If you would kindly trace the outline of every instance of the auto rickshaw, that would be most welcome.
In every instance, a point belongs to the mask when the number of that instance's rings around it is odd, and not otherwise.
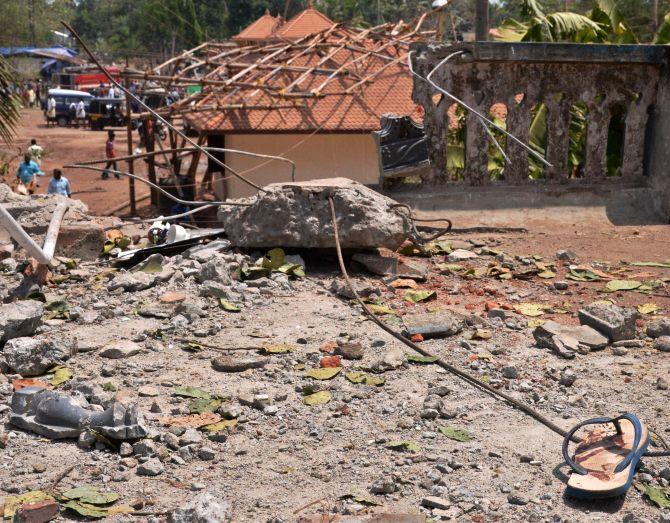
[[[89,110],[89,119],[92,130],[102,130],[106,127],[121,127],[126,125],[126,105],[124,99],[116,98],[95,98],[91,100]]]

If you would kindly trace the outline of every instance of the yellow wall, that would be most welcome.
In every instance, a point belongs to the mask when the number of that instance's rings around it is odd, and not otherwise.
[[[248,134],[225,136],[225,148],[286,157],[296,163],[295,181],[336,177],[346,177],[366,184],[377,183],[379,175],[378,157],[374,140],[370,134],[319,134],[315,135],[283,134]],[[226,164],[261,186],[278,182],[290,181],[290,165],[284,162],[274,161],[244,174],[244,171],[265,163],[267,160],[247,157],[226,153]],[[234,177],[226,180],[229,198],[245,197],[254,194],[255,190]],[[223,197],[223,184],[218,173],[214,185],[218,196]],[[233,176],[227,173],[227,177]]]

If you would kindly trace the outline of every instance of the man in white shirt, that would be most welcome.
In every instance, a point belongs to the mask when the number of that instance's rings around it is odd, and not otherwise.
[[[77,125],[79,125],[79,123],[83,124],[85,127],[86,121],[85,122],[86,118],[85,106],[83,100],[79,100],[79,101],[76,106],[76,113]]]

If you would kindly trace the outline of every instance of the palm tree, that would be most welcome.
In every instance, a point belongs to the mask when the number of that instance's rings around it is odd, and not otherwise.
[[[16,126],[20,119],[20,112],[21,102],[19,97],[14,90],[15,75],[10,65],[4,58],[0,57],[0,137],[5,143],[9,143],[14,134]]]

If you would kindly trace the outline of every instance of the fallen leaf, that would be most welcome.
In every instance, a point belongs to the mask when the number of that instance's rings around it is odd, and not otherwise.
[[[657,311],[661,310],[661,307],[653,303],[648,303],[637,306],[637,309],[640,314],[644,314],[644,315],[656,313]]]
[[[338,375],[341,371],[343,367],[334,367],[332,368],[314,368],[304,373],[304,377],[310,378],[318,380],[329,380],[333,378]]]
[[[411,363],[424,364],[430,364],[436,362],[439,358],[435,356],[426,356],[409,355],[406,360]]]
[[[413,452],[414,453],[420,452],[421,448],[417,443],[409,441],[393,441],[386,444],[386,447],[392,450],[401,451]]]
[[[285,257],[285,253],[283,249],[279,248],[275,248],[267,252],[262,261],[262,267],[267,269],[276,270],[284,265]]]
[[[475,339],[486,340],[491,339],[493,335],[492,334],[491,332],[485,329],[477,329],[472,335],[471,339],[477,340]]]
[[[612,280],[607,283],[605,289],[607,292],[628,291],[637,289],[643,286],[642,282],[634,280]]]
[[[177,427],[192,428],[199,428],[208,425],[215,424],[221,420],[221,416],[211,412],[207,412],[200,414],[194,414],[185,416],[171,417],[162,417],[158,418],[158,421],[163,424]]]
[[[69,500],[77,500],[81,502],[96,505],[106,505],[114,502],[118,500],[119,496],[118,494],[111,492],[101,493],[99,490],[92,486],[80,486],[62,493],[62,498]]]
[[[41,491],[30,491],[17,496],[6,496],[4,500],[4,519],[12,519],[19,508],[26,503],[32,503],[45,500],[55,500],[54,498],[45,492]]]
[[[240,312],[240,308],[234,305],[226,300],[222,298],[220,300],[220,304],[222,308],[226,311],[231,312]]]
[[[414,303],[424,302],[437,297],[437,291],[419,290],[411,290],[405,292],[404,297],[407,300]]]
[[[446,272],[457,272],[461,271],[465,269],[465,267],[459,264],[438,263],[435,265],[438,270]]]
[[[352,383],[357,384],[363,383],[370,386],[383,386],[385,383],[385,379],[380,377],[374,376],[360,372],[353,371],[345,373],[345,378]]]
[[[538,277],[545,279],[551,279],[555,277],[556,277],[556,273],[550,270],[546,270],[537,274]]]
[[[532,329],[534,329],[544,324],[547,321],[540,319],[535,319],[528,321],[528,327]]]
[[[411,279],[396,279],[388,285],[393,288],[403,289],[407,288],[411,289],[415,289],[419,286],[416,281]]]
[[[472,439],[470,434],[467,430],[446,426],[439,429],[442,434],[448,438],[454,440],[461,442],[466,442]]]
[[[276,270],[279,272],[284,273],[290,276],[294,276],[300,278],[305,277],[305,273],[303,265],[298,264],[294,264],[288,263],[283,265]]]
[[[89,518],[104,518],[109,516],[109,512],[107,508],[72,500],[67,502],[62,505],[64,508],[69,509],[74,511],[80,515]]]
[[[394,310],[388,307],[382,305],[374,304],[369,304],[368,307],[374,314],[379,315],[389,315],[396,314]]]
[[[216,433],[220,432],[224,430],[229,430],[235,427],[238,423],[238,419],[233,419],[229,420],[223,420],[217,423],[212,424],[203,426],[200,430],[211,433]]]
[[[670,508],[670,495],[667,490],[661,489],[657,487],[647,484],[637,483],[635,485],[637,489],[641,492],[652,502],[657,505],[660,509]]]
[[[315,393],[307,395],[303,399],[303,403],[310,405],[321,405],[326,404],[331,401],[332,397],[331,393],[327,391],[320,391]]]
[[[50,313],[46,315],[47,319],[69,319],[69,305],[67,300],[57,300],[47,304],[44,309]]]
[[[268,345],[263,345],[262,348],[264,352],[270,354],[274,354],[289,353],[294,351],[296,347],[286,344],[272,344]]]
[[[176,396],[194,398],[211,398],[211,394],[208,392],[200,388],[187,386],[188,387],[177,387],[174,391],[174,395]]]
[[[635,262],[628,264],[632,266],[647,267],[669,268],[670,268],[670,262]]]
[[[189,412],[192,414],[201,414],[209,412],[214,412],[221,406],[222,402],[220,399],[207,397],[208,398],[195,398],[189,402]]]
[[[514,309],[519,313],[523,315],[531,317],[535,317],[544,315],[544,306],[539,304],[533,303],[521,303],[516,305],[515,305]]]
[[[73,378],[73,372],[68,368],[64,366],[57,366],[50,370],[50,373],[53,373],[51,379],[49,380],[50,384],[56,387],[64,383],[65,383]]]

